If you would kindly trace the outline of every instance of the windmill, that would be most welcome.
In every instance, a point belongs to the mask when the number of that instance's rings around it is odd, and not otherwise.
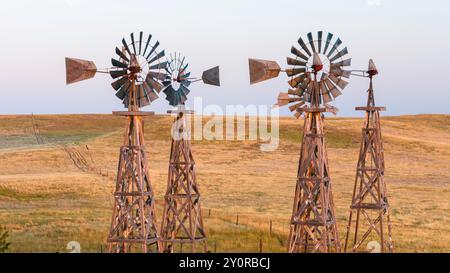
[[[366,77],[370,80],[367,103],[365,107],[356,107],[356,110],[365,111],[365,122],[362,131],[362,137],[352,198],[350,209],[344,250],[347,251],[347,247],[351,246],[349,251],[356,252],[370,250],[361,248],[368,247],[372,241],[379,243],[381,252],[393,252],[394,248],[392,240],[392,234],[389,207],[386,184],[384,179],[385,163],[380,121],[380,111],[385,111],[387,107],[380,107],[375,104],[373,85],[373,77],[379,73],[372,59],[370,60],[367,71],[356,71],[352,75]],[[352,240],[349,233],[352,229],[352,224],[354,224]],[[353,214],[356,214],[356,219],[353,219]]]
[[[161,82],[166,77],[165,70],[167,62],[162,62],[161,58],[165,56],[164,50],[158,51],[159,42],[151,43],[152,35],[144,36],[142,31],[137,38],[134,33],[130,34],[131,43],[122,38],[121,48],[115,47],[116,57],[111,59],[112,67],[101,70],[97,69],[96,65],[91,61],[70,58],[66,58],[66,82],[69,84],[92,78],[98,73],[108,73],[114,80],[111,85],[115,91],[116,96],[122,101],[127,111],[114,111],[113,115],[127,117],[127,123],[126,132],[123,144],[120,148],[120,153],[116,185],[114,193],[114,206],[109,235],[107,240],[109,252],[142,252],[161,251],[154,207],[155,203],[154,195],[149,175],[144,139],[143,126],[143,117],[152,115],[153,112],[140,111],[140,108],[148,105],[158,97],[158,93],[164,88]]]
[[[291,50],[292,55],[286,58],[289,68],[282,70],[276,62],[256,59],[249,59],[250,82],[252,84],[277,77],[283,71],[291,78],[288,82],[291,88],[285,93],[279,93],[277,106],[289,105],[290,110],[298,119],[304,114],[304,126],[298,170],[288,248],[288,252],[340,252],[340,242],[337,227],[332,192],[323,124],[323,113],[328,112],[335,114],[338,109],[328,104],[343,93],[340,92],[349,84],[344,78],[348,78],[351,74],[343,68],[351,65],[351,59],[343,59],[348,53],[347,47],[342,48],[342,42],[340,38],[334,39],[334,34],[328,33],[325,38],[323,31],[319,31],[315,40],[311,32],[307,34],[307,42],[299,37],[298,42],[300,48],[293,46]]]
[[[189,88],[191,83],[202,81],[206,84],[220,86],[219,73],[219,66],[204,71],[201,78],[192,77],[188,69],[188,64],[184,56],[178,53],[170,55],[167,62],[168,64],[166,68],[167,76],[163,82],[164,86],[163,93],[166,93],[166,99],[170,105],[177,108],[174,110],[169,110],[168,113],[176,114],[172,135],[171,150],[169,164],[167,189],[165,196],[165,203],[161,228],[161,236],[162,246],[165,252],[172,252],[177,251],[175,248],[177,244],[181,253],[183,245],[190,245],[190,251],[195,253],[197,244],[202,244],[205,252],[207,251],[206,236],[202,216],[200,201],[200,194],[197,182],[195,168],[195,163],[191,147],[190,132],[187,123],[186,115],[195,113],[192,111],[186,110],[184,105],[190,92]]]

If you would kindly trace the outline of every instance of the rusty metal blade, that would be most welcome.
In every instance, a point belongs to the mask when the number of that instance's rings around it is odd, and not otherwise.
[[[348,55],[348,50],[346,46],[344,49],[338,52],[335,56],[330,59],[330,62],[333,62],[339,58],[340,58],[346,55],[347,53]]]
[[[332,101],[332,98],[328,90],[328,89],[325,84],[324,81],[321,81],[320,84],[320,93],[322,96],[324,104]]]
[[[289,103],[290,99],[290,97],[288,93],[284,93],[283,92],[279,93],[279,94],[277,98],[277,103],[276,105],[281,107],[282,106],[287,105]]]
[[[289,65],[302,66],[306,66],[307,62],[299,60],[289,57],[287,57],[287,62]]]
[[[166,61],[161,63],[159,63],[151,66],[150,65],[148,69],[165,69],[167,65],[168,62]]]
[[[351,60],[353,59],[349,58],[351,59],[347,59],[336,63],[331,63],[331,68],[332,70],[336,68],[339,68],[343,66],[350,66],[351,64]]]
[[[124,69],[120,70],[112,70],[109,72],[111,76],[113,79],[123,76],[127,74],[127,69]]]
[[[249,59],[249,65],[250,83],[253,84],[260,82],[277,77],[279,74],[281,70],[280,66],[274,61],[265,60],[257,59]]]
[[[157,99],[159,98],[159,97],[155,91],[153,91],[153,89],[145,82],[143,83],[144,87],[144,91],[145,90],[148,97],[151,102],[152,102]]]
[[[325,43],[325,47],[323,53],[325,56],[326,52],[327,51],[333,37],[333,34],[332,33],[328,33],[327,38]]]
[[[132,54],[129,48],[125,39],[124,37],[122,40],[122,44],[126,51],[127,51],[130,57]]]
[[[152,36],[150,33],[147,39],[146,44],[144,48],[144,53],[143,51],[142,55],[145,56],[145,54],[150,43]]]
[[[127,77],[123,77],[117,80],[112,83],[111,82],[111,86],[113,87],[113,89],[117,90],[128,81],[128,78]]]
[[[335,42],[334,44],[327,55],[328,58],[330,58],[330,57],[337,49],[342,43],[342,42],[339,37]]]
[[[307,53],[308,56],[311,56],[312,55],[310,51],[309,50],[301,37],[298,40],[299,45],[301,46],[303,50]]]
[[[306,61],[308,60],[308,57],[305,55],[299,50],[293,46],[291,48],[291,53],[302,59]]]
[[[157,60],[164,56],[165,56],[165,50],[164,50],[160,52],[154,57],[149,61],[148,62],[149,64],[152,63]]]
[[[351,72],[352,71],[349,71],[343,70],[339,68],[335,68],[331,70],[330,73],[331,74],[337,77],[341,77],[350,78]]]
[[[141,54],[142,42],[143,36],[143,32],[141,31],[139,35],[139,56]]]
[[[303,101],[299,101],[301,102],[292,105],[288,107],[290,108],[288,109],[292,112],[297,110],[295,109],[297,109],[305,104],[305,102]],[[300,98],[298,99],[300,100]]]
[[[302,74],[295,78],[294,78],[289,81],[288,80],[289,85],[293,88],[295,88],[306,79],[309,75],[306,73],[304,74]]]
[[[332,81],[328,78],[324,80],[325,84],[326,84],[329,91],[333,96],[335,99],[339,96],[343,94],[338,90],[338,88],[331,82]]]
[[[138,54],[137,53],[135,45],[134,33],[132,33],[130,34],[131,40],[131,42],[133,49],[134,54]]]
[[[161,73],[150,71],[149,70],[148,75],[149,75],[154,79],[158,79],[156,80],[161,81],[165,80],[168,75],[164,73]]]
[[[117,47],[116,47],[115,51],[118,56],[125,61],[128,62],[130,61],[128,57]]]
[[[92,78],[94,77],[97,71],[95,64],[91,61],[73,58],[67,58],[66,56],[65,60],[66,72],[66,84],[69,84],[81,81]]]
[[[183,92],[183,93],[186,97],[190,92],[190,91],[186,86],[182,85],[180,85],[180,91]]]
[[[330,74],[328,77],[332,82],[340,88],[342,89],[346,89],[345,88],[348,84],[348,82],[344,80],[334,76],[335,75]]]
[[[137,95],[138,105],[139,107],[143,107],[149,105],[150,103],[150,101],[145,90],[145,88],[143,84],[142,84],[138,86]]]
[[[149,53],[146,58],[148,61],[150,57],[159,45],[160,44],[158,40],[153,47],[151,49]]]
[[[116,67],[124,68],[128,68],[128,64],[121,62],[113,58],[111,60],[112,65]]]
[[[219,72],[220,74],[219,66],[217,66],[207,70],[202,73],[202,81],[206,84],[218,86],[220,86],[220,77]]]
[[[318,31],[318,53],[321,53],[322,45],[322,41],[323,31]]]
[[[316,50],[314,42],[313,36],[311,32],[310,31],[307,35],[309,43],[313,51],[313,53],[316,53]]]
[[[116,94],[116,95],[119,99],[123,100],[128,93],[129,89],[131,86],[131,82],[129,81],[127,82],[123,85],[120,88]]]
[[[301,73],[305,73],[306,72],[306,68],[297,68],[293,69],[286,69],[285,71],[287,75],[291,77],[292,76],[293,76],[297,75]]]
[[[164,87],[162,84],[157,81],[156,81],[149,75],[147,75],[146,80],[147,84],[159,93]]]
[[[175,95],[175,91],[171,85],[169,85],[169,86],[165,88],[163,92],[166,94],[166,100],[170,102],[168,103],[173,106],[177,106],[177,103],[174,101],[176,100]]]
[[[302,90],[298,89],[289,89],[287,93],[290,95],[300,96],[299,97],[302,95]]]

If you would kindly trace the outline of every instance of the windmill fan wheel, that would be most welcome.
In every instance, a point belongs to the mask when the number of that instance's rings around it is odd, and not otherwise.
[[[308,104],[312,107],[318,107],[323,104],[327,105],[331,101],[341,95],[343,90],[349,83],[342,78],[350,78],[350,71],[344,70],[344,67],[351,65],[351,58],[343,59],[348,53],[347,47],[342,48],[342,42],[340,38],[334,39],[333,33],[326,33],[326,39],[323,31],[318,31],[316,40],[311,32],[307,34],[307,40],[303,40],[301,36],[298,40],[298,46],[291,46],[291,56],[287,57],[287,63],[290,67],[286,70],[286,74],[291,78],[288,82],[291,87],[287,93],[280,93],[278,100],[278,106],[289,104],[289,108],[296,116],[300,115],[302,106]]]
[[[159,41],[157,41],[153,44],[151,43],[152,35],[150,34],[144,38],[143,32],[140,32],[137,38],[134,33],[130,34],[130,43],[124,37],[120,47],[115,48],[116,57],[110,59],[113,67],[109,72],[110,76],[115,80],[111,85],[116,91],[116,96],[123,101],[124,107],[143,107],[148,105],[159,97],[158,94],[163,88],[162,82],[166,77],[165,70],[167,62],[161,62],[161,58],[165,56],[165,50],[158,51]]]
[[[188,65],[189,64],[185,61],[185,57],[180,54],[175,53],[168,58],[166,70],[167,74],[167,78],[163,81],[164,89],[163,91],[166,95],[166,99],[171,106],[175,106],[184,105],[185,102],[190,91],[188,87],[191,83],[190,77],[191,73],[187,71]]]

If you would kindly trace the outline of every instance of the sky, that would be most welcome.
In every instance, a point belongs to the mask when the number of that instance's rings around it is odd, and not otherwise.
[[[312,1],[270,0],[166,0],[162,1],[74,0],[7,1],[0,0],[0,31],[2,38],[0,44],[0,91],[3,95],[0,101],[0,114],[109,113],[123,108],[110,85],[112,79],[107,75],[99,74],[93,79],[70,85],[65,85],[65,69],[64,58],[68,56],[94,61],[99,68],[108,68],[116,46],[132,32],[152,33],[167,52],[180,52],[186,56],[193,75],[200,76],[203,70],[219,65],[221,70],[221,88],[197,83],[192,86],[188,104],[192,104],[194,96],[203,98],[203,105],[273,105],[279,92],[286,92],[288,87],[286,75],[255,85],[249,85],[248,58],[275,60],[283,67],[292,45],[297,45],[297,39],[311,31],[323,30],[339,36],[348,48],[352,59],[352,69],[366,69],[369,58],[373,58],[380,72],[374,82],[376,103],[387,107],[386,115],[437,113],[450,114],[450,85],[448,69],[450,64],[450,1],[440,0],[425,1],[409,0],[320,0]],[[348,86],[333,104],[340,109],[339,116],[361,116],[353,108],[365,104],[368,79],[352,77]],[[143,110],[165,113],[170,108],[163,93],[161,98]],[[288,109],[282,109],[281,114],[288,114]]]

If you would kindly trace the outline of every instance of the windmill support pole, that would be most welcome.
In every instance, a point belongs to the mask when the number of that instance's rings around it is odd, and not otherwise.
[[[160,244],[155,212],[155,200],[148,170],[148,163],[144,141],[144,136],[142,128],[142,117],[154,114],[151,112],[142,112],[137,109],[130,109],[138,111],[127,111],[113,112],[114,115],[123,116],[127,116],[127,132],[125,136],[124,143],[120,149],[120,153],[114,199],[115,199],[109,235],[107,240],[108,244],[108,251],[111,253],[124,252],[160,252],[162,248]]]
[[[290,231],[288,247],[288,252],[292,253],[299,252],[340,252],[340,243],[336,223],[334,205],[332,193],[325,139],[322,114],[327,109],[318,107],[311,107],[305,114],[304,128],[299,163],[297,180],[294,199],[293,211],[291,219]]]
[[[186,116],[183,112],[179,112],[175,120],[174,130],[172,139],[168,175],[167,190],[164,198],[165,202],[161,227],[161,239],[163,251],[172,253],[176,251],[176,245],[189,244],[191,253],[197,250],[196,245],[203,244],[203,250],[207,252],[207,239],[203,223],[201,206],[200,201],[200,194],[196,178],[195,163],[191,147],[189,127],[187,128]]]
[[[393,252],[394,248],[392,237],[391,223],[389,214],[390,208],[388,201],[386,184],[384,178],[385,169],[383,143],[381,134],[380,111],[384,111],[386,107],[377,107],[374,100],[372,82],[372,78],[370,78],[370,86],[368,92],[368,98],[366,107],[356,107],[356,110],[365,111],[365,123],[362,129],[362,138],[357,166],[356,177],[354,186],[347,227],[344,251],[355,252],[364,252],[371,251],[369,243],[374,241],[379,244],[381,252]],[[357,217],[353,223],[352,215],[356,211]],[[349,243],[349,237],[353,235],[353,240]],[[386,222],[388,228],[383,228]]]

